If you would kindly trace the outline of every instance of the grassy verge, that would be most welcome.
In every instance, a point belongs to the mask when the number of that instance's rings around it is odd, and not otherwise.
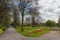
[[[34,27],[36,28],[28,27],[24,27],[24,31],[20,31],[21,29],[21,27],[16,27],[16,29],[15,27],[16,31],[25,36],[30,37],[38,37],[46,33],[50,30],[50,28],[44,27]],[[36,31],[37,29],[44,30],[38,33],[35,33],[29,34],[29,31],[33,32],[31,31]]]

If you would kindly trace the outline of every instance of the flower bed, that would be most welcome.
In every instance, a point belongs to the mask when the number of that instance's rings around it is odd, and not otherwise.
[[[44,27],[34,27],[36,28],[28,27],[24,27],[24,32],[23,30],[22,32],[20,27],[17,27],[15,28],[17,32],[18,32],[24,36],[29,37],[38,37],[48,32],[49,32],[50,28]]]
[[[31,31],[31,29],[28,33],[28,36],[34,35],[35,33],[35,35],[40,33],[41,34],[47,33],[46,32],[50,29],[48,28],[44,28],[42,29],[38,29]]]
[[[44,30],[38,29],[36,30],[27,32],[30,34],[35,34],[40,32]]]

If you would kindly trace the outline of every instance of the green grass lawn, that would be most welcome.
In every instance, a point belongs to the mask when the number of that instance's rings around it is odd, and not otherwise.
[[[15,28],[17,32],[18,32],[23,35],[29,37],[38,37],[46,33],[50,30],[50,28],[44,27],[36,27],[34,28],[27,26],[25,28],[24,26],[24,31],[21,31],[21,27],[17,27]],[[32,33],[32,31],[36,31],[38,29],[44,30],[38,33],[36,33],[34,34],[35,33],[29,34],[30,30]]]

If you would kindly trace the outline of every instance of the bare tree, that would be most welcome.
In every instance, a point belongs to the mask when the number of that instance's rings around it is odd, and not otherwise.
[[[24,31],[23,26],[24,28],[24,23],[23,25],[24,19],[24,14],[26,6],[28,3],[29,2],[33,1],[31,0],[20,0],[20,10],[22,14],[22,22],[21,31]]]
[[[14,10],[13,17],[14,15],[13,20],[13,22],[14,26],[19,26],[20,24],[20,22],[18,18],[19,14],[18,16],[18,11],[14,6],[13,8],[13,12]]]
[[[34,29],[35,22],[35,18],[40,16],[38,15],[40,14],[38,10],[36,9],[38,8],[30,8],[30,12],[29,13],[31,14],[32,20],[32,26]]]

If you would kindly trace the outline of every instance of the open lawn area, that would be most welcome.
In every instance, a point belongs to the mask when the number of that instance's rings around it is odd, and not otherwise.
[[[48,32],[49,32],[50,28],[46,27],[37,27],[33,28],[29,26],[25,26],[24,29],[24,31],[21,31],[21,27],[17,27],[15,28],[17,32],[18,32],[23,35],[29,37],[38,37]]]

